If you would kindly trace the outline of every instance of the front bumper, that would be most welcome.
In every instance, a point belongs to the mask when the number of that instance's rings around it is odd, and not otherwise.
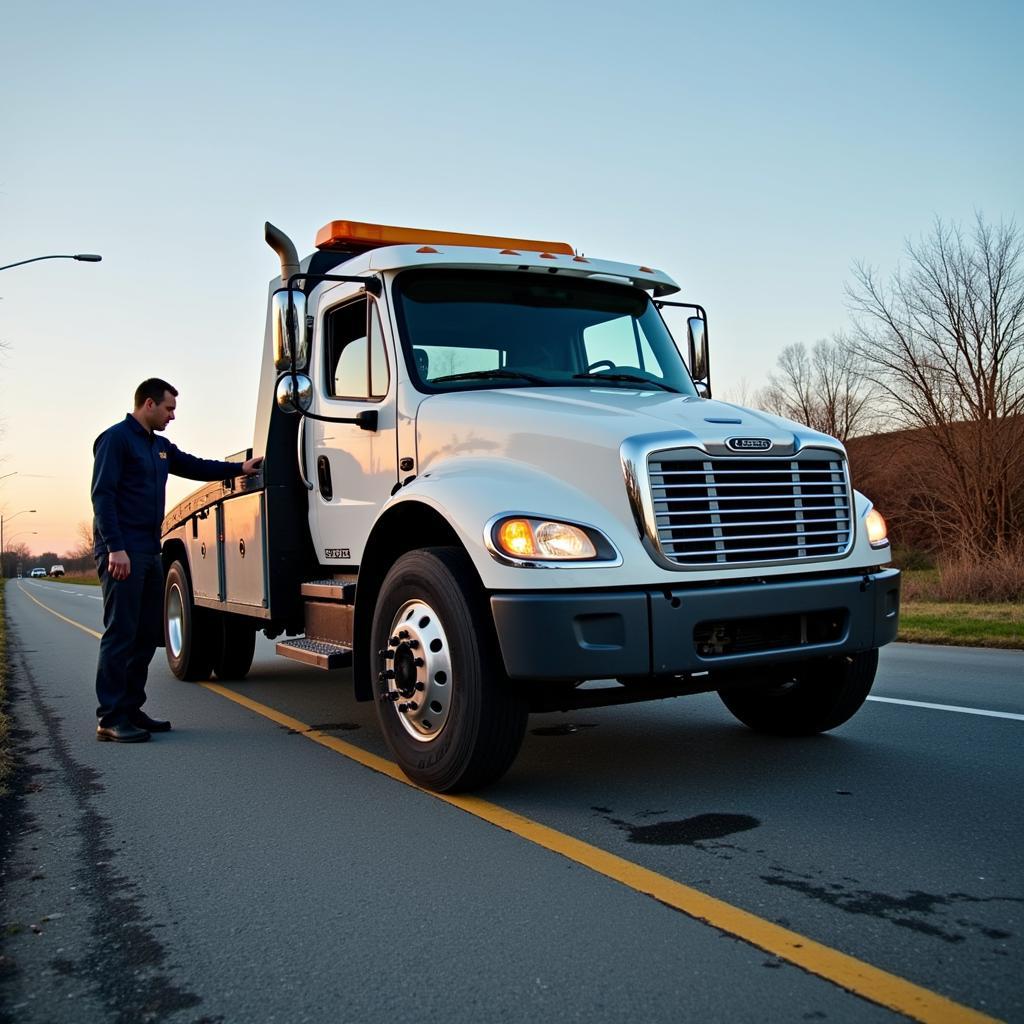
[[[776,577],[725,586],[647,588],[642,590],[559,593],[498,593],[489,599],[507,675],[520,679],[573,680],[674,675],[781,662],[875,649],[895,639],[898,625],[900,573],[896,568],[838,576],[789,579]]]

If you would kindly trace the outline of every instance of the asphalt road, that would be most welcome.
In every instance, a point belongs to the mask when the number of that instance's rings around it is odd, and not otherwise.
[[[329,675],[276,658],[262,639],[250,679],[229,689],[260,705],[255,711],[209,689],[175,681],[158,651],[151,673],[147,711],[174,720],[174,732],[134,746],[95,743],[93,681],[98,640],[66,619],[98,632],[102,610],[96,589],[22,579],[7,584],[17,746],[27,765],[19,781],[23,796],[1,803],[0,1018],[25,1024],[47,1021],[445,1021],[881,1021],[901,1018],[876,1000],[908,983],[951,1000],[911,1014],[922,1020],[970,1020],[967,1007],[1000,1020],[1024,1020],[1024,833],[1021,808],[1024,653],[900,645],[885,649],[872,699],[852,721],[832,735],[799,741],[759,738],[735,722],[714,695],[532,718],[520,758],[503,781],[485,793],[486,806],[520,815],[504,828],[384,775],[311,738],[318,736],[386,757],[371,707],[350,699],[345,674]],[[629,865],[748,912],[735,927],[718,911],[714,927],[637,890]],[[795,931],[815,954],[807,971],[736,936],[769,933],[773,924]],[[576,840],[621,858],[618,881],[558,852]],[[889,972],[891,983],[857,981],[859,964]],[[852,975],[837,973],[835,952],[848,955]],[[994,712],[972,715],[927,704]]]

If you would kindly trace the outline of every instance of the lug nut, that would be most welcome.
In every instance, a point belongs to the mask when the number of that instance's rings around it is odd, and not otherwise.
[[[411,701],[406,705],[409,711],[413,711],[417,710],[419,706],[417,702]]]
[[[407,640],[409,637],[409,632],[406,630],[399,630],[398,636],[400,640]]]
[[[425,684],[422,682],[418,682],[414,685],[416,690],[421,692],[425,690]]]
[[[423,658],[417,657],[414,661],[414,666],[418,668],[424,666],[425,662]]]
[[[387,691],[389,692],[382,693],[379,698],[381,702],[396,702],[399,698],[399,694],[395,691]]]
[[[407,646],[411,649],[416,649],[420,646],[419,641],[413,639],[407,640]]]
[[[408,709],[408,705],[404,703],[401,703],[397,705],[398,712],[405,714]]]
[[[395,679],[395,672],[393,669],[389,669],[382,673],[382,674],[385,679]]]
[[[382,649],[377,652],[379,658],[388,659],[393,659],[395,656],[395,651],[388,649]]]
[[[392,636],[389,640],[389,646],[393,647],[397,647],[400,642],[399,638],[396,636]]]

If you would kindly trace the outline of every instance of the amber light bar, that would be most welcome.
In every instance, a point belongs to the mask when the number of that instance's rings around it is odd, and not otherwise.
[[[573,255],[574,250],[568,243],[562,242],[533,240],[362,223],[345,220],[328,222],[317,234],[315,247],[319,250],[366,250],[384,246],[405,244],[465,246],[516,250],[567,255]]]

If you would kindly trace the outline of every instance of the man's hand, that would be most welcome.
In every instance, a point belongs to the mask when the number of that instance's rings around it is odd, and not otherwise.
[[[245,461],[242,465],[242,474],[246,476],[254,475],[259,472],[262,466],[265,457],[255,457]]]
[[[108,559],[108,571],[114,580],[122,580],[127,579],[131,572],[130,558],[125,550],[109,552]]]

